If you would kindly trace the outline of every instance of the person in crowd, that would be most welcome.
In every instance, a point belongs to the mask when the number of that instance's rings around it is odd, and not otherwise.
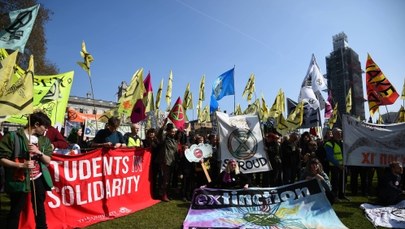
[[[143,145],[140,136],[139,138],[140,125],[137,123],[132,123],[131,126],[131,132],[125,133],[124,138],[127,146],[130,147],[143,147]]]
[[[367,196],[372,185],[368,182],[373,180],[369,180],[370,170],[373,171],[373,168],[366,167],[362,166],[351,166],[349,167],[350,173],[350,182],[351,194],[355,196],[358,195],[358,178],[360,175],[360,180],[361,182],[360,187],[361,193],[363,196]]]
[[[178,152],[178,144],[176,138],[175,140],[176,129],[172,123],[167,123],[167,117],[163,125],[159,130],[157,135],[159,140],[162,144],[161,152],[159,155],[159,162],[161,167],[162,177],[162,183],[160,187],[161,200],[166,202],[170,201],[168,194],[168,189],[171,176],[175,167],[176,159]],[[167,131],[166,132],[166,136],[163,135],[163,130]]]
[[[311,135],[308,131],[305,131],[305,132],[301,134],[298,145],[301,149],[301,156],[302,158],[305,154],[310,153],[309,150],[308,143],[312,140]],[[304,164],[304,168],[306,165],[307,164]]]
[[[282,163],[280,151],[280,143],[279,139],[280,139],[279,135],[278,135],[274,133],[268,133],[265,139],[265,148],[268,155],[269,160],[272,167],[272,170],[269,171],[264,173],[262,186],[265,187],[272,187],[279,186],[283,184],[282,179]]]
[[[316,140],[318,148],[317,148],[316,152],[316,156],[321,163],[324,171],[328,176],[330,171],[329,167],[329,163],[326,156],[326,152],[324,147],[324,143],[325,143],[333,138],[332,130],[328,129],[325,134],[322,140],[321,138],[320,138]]]
[[[93,147],[113,147],[115,148],[126,147],[126,144],[123,136],[122,133],[117,130],[120,125],[120,119],[116,117],[112,117],[108,119],[105,129],[102,129],[97,132],[95,137],[91,145]]]
[[[316,153],[318,146],[315,140],[309,140],[311,141],[307,142],[307,147],[306,145],[307,150],[305,154],[302,155],[301,166],[303,168],[305,168],[307,164],[310,159],[316,157]]]
[[[401,201],[405,199],[405,191],[401,187],[401,177],[403,173],[403,168],[402,164],[398,161],[392,161],[389,166],[389,171],[386,172],[382,178],[379,184],[378,193],[378,199],[381,204],[386,205],[391,205],[396,204]]]
[[[284,184],[289,184],[294,183],[297,178],[300,168],[300,149],[298,146],[298,141],[299,137],[297,133],[291,133],[288,138],[281,145],[281,157],[283,168],[283,176]]]
[[[150,169],[151,173],[151,183],[153,198],[157,199],[159,196],[159,191],[158,189],[161,182],[161,177],[160,168],[158,160],[158,156],[160,152],[160,144],[156,135],[156,129],[154,128],[149,128],[146,133],[146,137],[143,141],[143,147],[148,148],[150,148],[151,154],[151,165]]]
[[[235,159],[229,159],[227,162],[225,169],[220,174],[215,182],[212,182],[207,185],[202,186],[202,188],[207,187],[215,187],[227,189],[241,189],[241,188],[245,189],[249,188],[251,181],[249,177],[241,172],[238,163]]]
[[[320,183],[330,203],[333,204],[335,199],[335,198],[332,192],[332,187],[328,176],[323,170],[322,165],[318,159],[314,157],[307,161],[306,167],[303,170],[300,177],[300,180],[304,180],[317,179]]]
[[[216,180],[218,176],[220,173],[221,160],[219,154],[219,147],[220,149],[219,142],[219,137],[215,134],[209,134],[208,137],[208,144],[210,144],[212,148],[213,153],[211,159],[210,167],[211,167],[210,171],[210,175],[212,180]]]
[[[49,138],[51,142],[52,146],[52,149],[65,149],[69,148],[69,144],[61,133],[55,127],[51,126],[50,125],[46,131],[45,136]]]
[[[85,149],[89,147],[89,143],[87,138],[87,141],[84,137],[84,133],[85,127],[86,126],[82,125],[81,126],[77,128],[73,128],[70,133],[67,139],[67,141],[71,144],[75,144],[79,145],[81,149]]]
[[[342,131],[340,128],[335,128],[332,130],[333,138],[325,143],[324,147],[326,152],[327,159],[329,163],[330,167],[331,177],[332,190],[334,194],[334,196],[341,200],[349,200],[345,195],[345,188],[344,181],[345,183],[343,160],[343,152]]]
[[[35,189],[31,199],[32,207],[37,213],[35,217],[36,228],[47,228],[46,216],[44,205],[46,191],[50,191],[53,186],[52,179],[47,167],[51,163],[52,148],[50,140],[44,136],[47,129],[51,126],[51,122],[48,116],[41,112],[35,112],[29,115],[29,125],[16,131],[11,132],[2,138],[0,145],[0,163],[5,169],[6,178],[5,185],[5,191],[9,194],[10,200],[10,210],[7,219],[7,224],[6,228],[19,228],[19,222],[20,214],[26,204],[28,193]]]
[[[194,178],[194,163],[190,162],[187,158],[185,154],[186,150],[190,147],[193,142],[193,139],[190,139],[190,135],[185,138],[184,137],[184,133],[186,132],[178,132],[180,137],[179,145],[181,146],[181,153],[179,153],[180,157],[179,158],[179,163],[178,163],[181,180],[181,196],[184,201],[190,201],[193,193],[193,188],[194,188],[193,184]]]

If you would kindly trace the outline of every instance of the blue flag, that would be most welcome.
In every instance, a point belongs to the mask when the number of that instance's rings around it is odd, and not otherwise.
[[[210,108],[211,113],[217,110],[218,109],[218,105],[217,101],[228,95],[235,95],[234,86],[234,68],[233,68],[222,74],[214,81],[212,89],[212,93],[211,97]]]
[[[218,110],[219,105],[217,101],[214,96],[215,95],[212,95],[210,101],[210,113],[212,113]]]
[[[23,54],[25,46],[30,34],[34,24],[40,6],[38,3],[37,5],[24,9],[9,12],[9,16],[11,21],[11,24],[3,30],[0,31],[0,48],[16,50],[18,49]]]

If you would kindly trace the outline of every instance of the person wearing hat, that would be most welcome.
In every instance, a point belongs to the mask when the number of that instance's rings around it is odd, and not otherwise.
[[[178,147],[177,141],[175,138],[176,130],[175,126],[171,123],[167,123],[167,118],[163,125],[159,130],[158,135],[159,142],[162,142],[161,152],[158,159],[161,166],[162,176],[162,182],[160,188],[161,200],[166,202],[170,201],[168,194],[168,189],[171,175],[175,166]],[[167,132],[163,135],[163,131]]]

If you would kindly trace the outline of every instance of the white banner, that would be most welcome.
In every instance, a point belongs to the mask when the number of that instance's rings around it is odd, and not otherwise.
[[[374,205],[366,203],[360,205],[360,208],[364,210],[368,220],[376,227],[395,228],[405,228],[405,216],[404,211],[405,205],[405,201],[402,201],[397,204],[384,207],[385,206]]]
[[[391,124],[386,125],[374,124],[359,121],[351,116],[343,115],[342,123],[343,127],[343,153],[346,166],[347,165],[363,166],[382,167],[386,167],[393,161],[398,161],[405,165],[405,123]]]
[[[229,159],[233,159],[237,160],[241,171],[244,173],[251,173],[269,171],[271,166],[264,148],[263,139],[260,127],[259,118],[255,115],[242,115],[229,117],[226,113],[216,112],[219,133],[221,161],[222,161],[221,171],[224,169]]]

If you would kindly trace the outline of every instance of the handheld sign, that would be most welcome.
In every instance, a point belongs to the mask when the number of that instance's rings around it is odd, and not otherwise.
[[[212,150],[212,146],[209,144],[205,144],[202,143],[198,144],[194,144],[190,146],[191,147],[185,150],[185,155],[188,161],[191,162],[199,162],[204,172],[208,182],[209,184],[211,181],[211,179],[202,159],[211,157],[213,152]]]

